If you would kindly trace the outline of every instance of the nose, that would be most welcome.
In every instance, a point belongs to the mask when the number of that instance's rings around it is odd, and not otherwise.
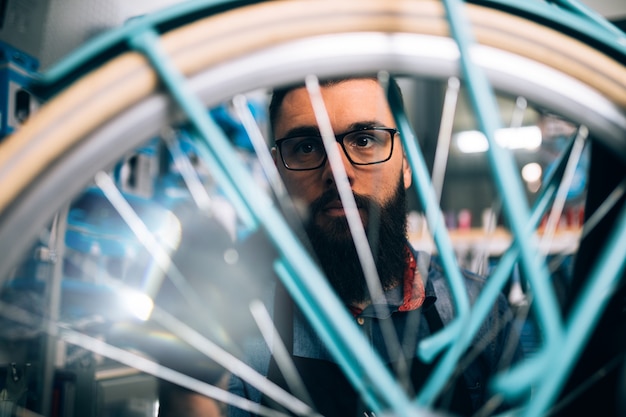
[[[338,152],[341,157],[342,164],[344,168],[349,183],[352,187],[354,180],[354,166],[347,157],[340,143],[336,143],[335,145]],[[328,156],[326,162],[322,168],[322,179],[326,187],[334,187],[336,179],[335,180],[335,175],[333,172],[332,165]],[[342,175],[340,172],[338,175]]]

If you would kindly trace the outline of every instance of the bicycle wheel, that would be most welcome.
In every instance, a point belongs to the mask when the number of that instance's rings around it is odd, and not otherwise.
[[[82,349],[72,350],[61,367],[49,359],[56,348],[49,342],[41,344],[46,354],[37,367],[40,397],[30,407],[45,415],[51,407],[54,390],[75,384],[74,374],[105,385],[113,379],[99,376],[112,364],[95,361],[98,355],[227,402],[237,401],[197,379],[196,355],[187,364],[172,360],[173,355],[191,350],[210,357],[202,371],[219,379],[223,367],[235,373],[242,335],[252,331],[251,319],[231,311],[228,299],[256,300],[273,280],[275,258],[289,273],[282,277],[293,294],[318,320],[320,334],[328,329],[329,345],[339,346],[337,360],[357,357],[361,363],[346,365],[345,372],[363,376],[352,380],[373,410],[409,414],[413,409],[432,408],[460,357],[453,353],[455,329],[451,325],[438,347],[446,357],[436,376],[414,400],[402,390],[377,358],[346,341],[358,340],[358,331],[329,290],[292,230],[292,218],[281,211],[284,196],[275,191],[281,204],[275,206],[206,112],[242,94],[265,97],[260,91],[299,82],[312,73],[321,78],[385,72],[402,80],[417,103],[443,103],[445,87],[451,77],[459,77],[471,99],[474,78],[458,66],[466,55],[449,30],[450,9],[435,1],[266,2],[229,10],[160,34],[140,20],[127,33],[131,51],[111,59],[58,94],[0,148],[0,270],[7,287],[4,315],[9,323],[22,322],[6,344],[24,342],[18,362],[23,362],[32,341],[44,331]],[[532,269],[541,246],[534,244],[524,222],[539,224],[548,202],[557,197],[543,234],[549,247],[559,211],[579,209],[584,192],[569,200],[564,193],[575,171],[566,161],[584,159],[579,140],[569,147],[556,144],[564,135],[582,138],[587,130],[594,155],[609,154],[616,169],[611,182],[599,177],[598,158],[583,182],[592,198],[586,207],[586,227],[572,232],[595,250],[580,257],[584,265],[573,281],[586,290],[568,292],[569,316],[561,320],[555,291],[548,283],[547,262],[538,262],[539,276],[523,276],[540,335],[537,351],[514,372],[529,370],[516,389],[511,386],[516,373],[497,381],[495,393],[513,397],[537,385],[545,393],[525,403],[528,415],[543,413],[554,402],[603,310],[589,305],[601,287],[618,287],[624,264],[618,241],[625,230],[618,216],[624,164],[626,120],[625,50],[599,27],[590,26],[603,36],[592,37],[584,18],[552,19],[547,12],[489,3],[463,5],[476,40],[469,65],[486,74],[503,108],[518,116],[524,105],[510,103],[528,103],[529,109],[513,127],[557,120],[560,128],[552,143],[565,155],[560,161],[552,155],[554,183],[545,180],[545,194],[527,193],[495,163],[481,156],[467,157],[450,151],[448,174],[454,179],[454,167],[466,164],[492,169],[491,202],[501,194],[503,208],[514,198],[538,205],[531,213],[503,213],[504,223],[514,237],[488,253],[480,253],[480,243],[489,246],[499,235],[481,236],[468,253],[462,235],[451,245],[448,233],[437,222],[437,212],[454,210],[445,200],[456,190],[447,184],[441,189],[442,209],[428,192],[431,177],[420,155],[433,167],[433,181],[439,175],[436,152],[439,132],[446,133],[439,116],[454,117],[447,109],[439,112],[436,123],[413,120],[422,151],[405,142],[418,187],[417,199],[428,220],[438,254],[443,257],[452,288],[456,266],[450,255],[471,257],[470,266],[491,261],[491,291],[503,288],[519,255],[523,269]],[[120,303],[119,287],[140,289],[160,307],[148,322],[136,324],[120,309],[110,312],[110,304]],[[261,388],[293,413],[306,414],[312,410],[261,382]],[[167,356],[153,350],[155,328],[179,339]],[[202,260],[217,272],[215,282],[204,282],[197,273],[180,267]],[[564,366],[550,373],[537,369],[555,359],[558,351],[566,351]],[[579,244],[575,236],[574,249],[552,250],[550,257],[570,261]],[[79,412],[94,412],[93,394],[76,401]],[[479,324],[481,317],[476,309],[460,312],[457,319]],[[34,293],[46,310],[23,315]],[[234,208],[216,221],[223,194]],[[194,239],[210,248],[211,257],[193,251]],[[51,245],[64,262],[52,263],[44,256]],[[194,226],[210,235],[209,242],[193,235]],[[149,381],[136,375],[136,386],[151,388]],[[486,293],[476,306],[492,303],[494,296]],[[197,297],[199,293],[216,305],[211,309]],[[272,177],[259,149],[256,158]],[[204,218],[210,200],[214,218]],[[467,122],[456,118],[457,128],[467,129]],[[432,243],[412,235],[415,245]],[[199,311],[215,320],[196,320]],[[248,382],[258,383],[258,376],[247,373]],[[412,137],[409,126],[404,129],[403,138]],[[86,356],[89,367],[78,366]],[[154,361],[132,353],[138,350]],[[519,163],[530,156],[516,155]],[[253,283],[246,277],[260,275]]]

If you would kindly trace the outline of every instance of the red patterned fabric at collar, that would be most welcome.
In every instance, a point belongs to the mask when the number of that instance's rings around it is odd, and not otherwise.
[[[403,303],[391,311],[398,311],[405,312],[415,310],[421,307],[425,299],[425,287],[418,268],[417,267],[417,262],[412,252],[409,247],[405,247],[405,253],[408,260],[403,279]],[[348,308],[352,314],[352,315],[356,317],[364,313],[364,309],[354,306],[348,306]],[[373,312],[372,312],[373,316],[377,315]],[[366,308],[367,311],[371,306]]]
[[[404,276],[404,286],[403,291],[404,295],[403,300],[403,304],[399,307],[398,311],[409,311],[417,309],[421,307],[425,299],[425,294],[424,283],[418,268],[417,267],[417,262],[410,249],[406,246],[405,250],[407,255],[408,263]]]

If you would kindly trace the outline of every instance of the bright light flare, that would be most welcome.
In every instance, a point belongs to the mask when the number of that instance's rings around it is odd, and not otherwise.
[[[529,163],[525,165],[522,169],[521,174],[522,172],[522,177],[526,182],[531,183],[537,182],[541,179],[543,171],[541,167],[538,163],[532,162],[534,163]]]
[[[542,144],[542,133],[538,126],[526,126],[517,128],[508,128],[498,129],[495,133],[495,139],[497,143],[506,148],[513,149],[535,150]],[[460,151],[464,153],[471,153],[486,152],[489,147],[487,139],[482,132],[474,130],[460,132],[454,135],[454,139]]]
[[[145,321],[149,319],[152,313],[154,306],[153,300],[147,295],[141,292],[129,289],[123,289],[120,294],[124,307],[137,318],[140,320]]]

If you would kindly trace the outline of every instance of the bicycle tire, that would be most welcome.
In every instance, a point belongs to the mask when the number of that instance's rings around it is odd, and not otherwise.
[[[260,4],[197,22],[184,29],[165,35],[163,40],[166,50],[175,51],[173,57],[183,74],[191,77],[199,68],[207,67],[288,39],[350,31],[393,31],[418,28],[422,33],[438,36],[447,36],[445,15],[440,2],[401,2],[385,5],[375,2],[362,2],[356,11],[354,3],[325,4],[303,14],[301,5],[296,2],[277,5]],[[626,87],[624,83],[624,68],[619,62],[576,40],[530,21],[490,9],[469,5],[469,13],[478,40],[483,44],[515,52],[558,69],[594,87],[621,107],[626,106]],[[38,160],[45,164],[45,157],[19,158],[20,137],[40,136],[45,129],[36,125],[44,125],[51,120],[59,120],[58,115],[48,110],[78,108],[86,98],[93,95],[93,86],[103,86],[101,91],[108,91],[117,78],[137,77],[128,80],[128,84],[120,87],[126,94],[114,94],[119,108],[100,113],[102,118],[118,113],[141,97],[156,89],[157,80],[148,64],[137,54],[130,53],[96,72],[56,99],[58,104],[45,105],[36,118],[3,147],[1,163],[11,166],[26,158],[35,166],[29,169],[22,164],[18,170],[24,180],[15,179],[9,183],[20,183],[31,177],[30,169],[37,171]],[[66,144],[56,137],[50,143],[56,148],[71,147],[73,143]],[[16,193],[9,189],[1,207],[5,207]],[[234,45],[224,41],[229,32],[234,39]],[[86,121],[84,125],[93,127],[98,123]],[[63,135],[69,138],[76,136],[81,137],[80,133]],[[352,17],[355,21],[343,21],[343,17]],[[53,149],[46,154],[62,154]],[[319,25],[319,21],[326,21],[326,25]],[[276,34],[268,32],[271,27]]]
[[[137,52],[129,52],[115,59],[78,81],[47,104],[18,132],[0,146],[0,186],[4,190],[0,198],[0,272],[6,272],[18,261],[38,230],[42,228],[65,201],[84,187],[96,171],[109,166],[121,156],[158,133],[160,123],[167,125],[182,117],[166,94],[161,92],[158,78],[149,62]],[[185,75],[207,105],[216,104],[235,93],[266,86],[285,84],[301,79],[307,69],[290,67],[291,74],[269,65],[257,79],[241,61],[291,43],[340,36],[407,33],[430,39],[444,39],[450,42],[444,9],[440,3],[433,1],[381,2],[377,1],[339,2],[293,2],[263,3],[211,16],[162,36],[162,44],[181,73]],[[626,96],[626,68],[620,61],[597,50],[578,39],[514,14],[470,4],[466,6],[479,45],[538,63],[587,88],[587,92],[602,100],[602,119],[596,119],[600,110],[580,101],[568,109],[557,102],[568,92],[562,91],[554,97],[545,97],[544,85],[536,83],[531,99],[557,109],[566,116],[582,118],[594,135],[622,158],[626,159],[624,143]],[[214,73],[238,66],[246,68],[241,74],[231,74],[230,81],[211,86],[205,71]],[[526,89],[528,84],[512,86],[509,79],[486,66],[495,86],[502,87],[513,93]],[[443,66],[450,75],[459,74],[452,58],[436,69],[424,68],[415,71],[434,77]],[[380,60],[367,64],[358,58],[347,67],[369,73],[380,67]],[[384,68],[396,73],[409,72],[409,66],[400,59]],[[132,140],[109,142],[117,124]],[[125,121],[139,116],[150,128],[140,132]],[[321,75],[337,74],[348,70],[335,70],[327,60],[319,68]],[[83,173],[85,178],[76,178],[75,172]],[[268,72],[271,68],[276,72],[271,78]],[[153,126],[147,120],[160,122]],[[589,110],[581,115],[581,107]],[[61,193],[58,184],[65,184]]]
[[[374,1],[355,4],[349,2],[321,4],[317,8],[290,2],[275,4],[260,4],[210,17],[164,36],[163,41],[183,75],[191,76],[201,67],[208,67],[267,46],[275,45],[284,40],[352,30],[363,32],[379,30],[388,33],[397,30],[413,30],[436,36],[447,36],[444,10],[439,2],[396,2],[383,5]],[[131,51],[90,74],[41,109],[36,116],[11,138],[3,143],[0,154],[3,190],[0,206],[4,218],[9,212],[9,202],[14,208],[22,189],[36,178],[45,178],[44,170],[79,142],[82,134],[97,127],[104,118],[119,113],[157,89],[157,79],[148,62],[136,53]],[[562,72],[593,86],[620,108],[626,106],[626,87],[624,83],[624,67],[617,61],[568,36],[519,17],[479,6],[468,5],[473,26],[481,43],[519,52],[523,55],[559,68]],[[76,119],[79,123],[64,122],[63,114],[71,109],[82,112]],[[617,121],[617,131],[623,129],[623,121]],[[612,147],[622,154],[622,149],[618,144]],[[228,36],[233,38],[234,46],[227,42]],[[353,19],[344,23],[344,17]]]

